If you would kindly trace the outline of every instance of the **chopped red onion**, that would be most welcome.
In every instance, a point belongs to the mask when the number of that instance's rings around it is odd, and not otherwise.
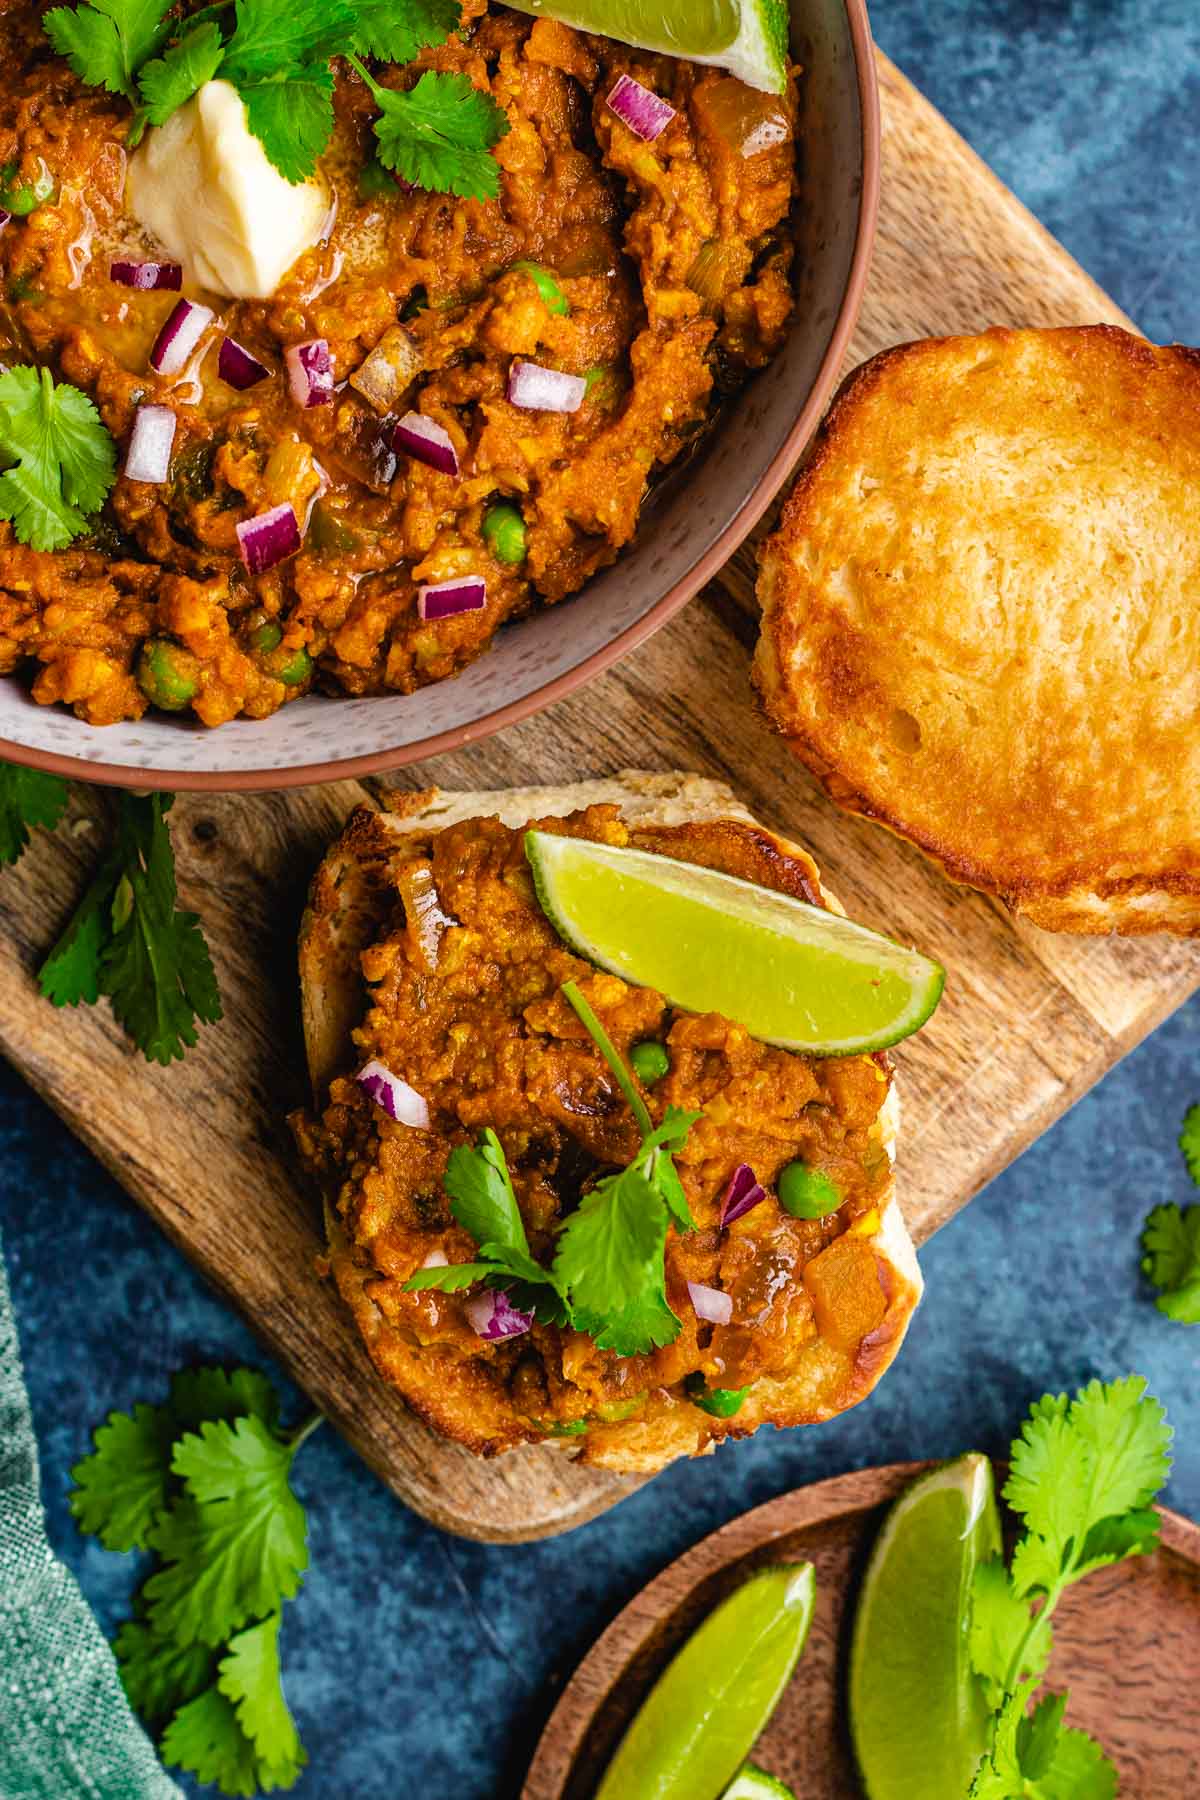
[[[406,1083],[394,1075],[378,1060],[370,1060],[354,1078],[368,1095],[396,1122],[418,1129],[428,1129],[431,1121],[428,1105],[422,1096]]]
[[[588,387],[585,379],[516,358],[510,366],[507,393],[508,400],[518,408],[573,414],[582,404]]]
[[[333,369],[328,342],[322,338],[287,347],[285,357],[291,394],[298,406],[305,409],[332,401],[334,384]]]
[[[417,460],[445,474],[457,476],[459,472],[459,461],[453,442],[445,429],[432,420],[414,412],[408,412],[397,422],[392,439],[393,448],[398,452],[406,452]]]
[[[149,357],[150,365],[157,373],[166,376],[174,376],[182,370],[206,331],[213,322],[215,314],[209,308],[182,298],[175,306],[158,335]]]
[[[137,408],[123,471],[125,478],[136,481],[159,484],[167,481],[171,454],[177,426],[176,413],[167,406],[148,404]]]
[[[294,510],[290,503],[284,503],[245,521],[238,522],[235,528],[242,559],[249,573],[260,574],[299,551],[301,541],[299,528]]]
[[[627,74],[623,74],[606,98],[606,104],[636,136],[647,142],[654,140],[676,116],[676,110],[665,101]]]
[[[238,391],[244,391],[269,377],[271,371],[239,343],[226,335],[221,342],[218,358],[218,373],[221,379]]]
[[[182,268],[180,264],[172,262],[138,261],[117,260],[110,264],[109,276],[113,282],[140,291],[164,290],[180,291],[182,283]]]
[[[0,207],[0,231],[2,231],[11,223],[13,214],[6,210]]]
[[[718,1325],[728,1325],[732,1316],[733,1300],[730,1294],[706,1285],[689,1281],[687,1287],[697,1318]]]
[[[418,592],[418,613],[422,621],[431,622],[465,613],[483,609],[486,603],[486,583],[481,577],[470,576],[419,587]]]
[[[531,1329],[534,1315],[515,1308],[504,1292],[499,1290],[486,1290],[467,1301],[464,1310],[469,1321],[476,1334],[487,1341],[496,1341],[523,1334]]]
[[[753,1169],[743,1162],[734,1170],[723,1196],[719,1224],[725,1227],[746,1214],[766,1198],[765,1189],[757,1181]]]

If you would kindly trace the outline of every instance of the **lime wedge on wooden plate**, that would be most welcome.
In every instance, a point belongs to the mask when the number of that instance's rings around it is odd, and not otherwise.
[[[802,1652],[812,1619],[815,1585],[811,1564],[773,1566],[752,1576],[715,1609],[683,1645],[650,1692],[622,1740],[597,1793],[596,1800],[720,1800],[776,1706]]]
[[[540,903],[562,938],[581,956],[634,984],[658,990],[676,1007],[697,1013],[715,1012],[741,1023],[753,1036],[794,1051],[844,1055],[883,1049],[916,1031],[937,1007],[945,976],[938,964],[840,916],[726,874],[659,855],[530,830],[524,841]]]
[[[916,1481],[895,1504],[885,1522],[865,1575],[854,1622],[849,1671],[850,1732],[868,1800],[964,1800],[985,1746],[987,1717],[979,1684],[970,1669],[968,1642],[970,1599],[975,1567],[1000,1551],[1001,1539],[991,1467],[986,1456],[969,1454]]]
[[[748,1762],[722,1796],[720,1800],[797,1800],[791,1790],[784,1783]]]
[[[778,94],[784,91],[788,53],[788,8],[784,0],[511,0],[516,9],[553,19],[573,27],[609,37],[637,47],[723,68],[751,86]]]

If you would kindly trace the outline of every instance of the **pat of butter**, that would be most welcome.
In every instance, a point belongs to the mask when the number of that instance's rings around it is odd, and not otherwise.
[[[243,99],[229,82],[211,79],[162,126],[151,129],[129,163],[126,196],[131,212],[183,266],[188,281],[225,296],[244,299],[269,297],[300,254],[319,240],[330,202],[320,179],[293,186],[272,166],[259,140],[249,131]]]

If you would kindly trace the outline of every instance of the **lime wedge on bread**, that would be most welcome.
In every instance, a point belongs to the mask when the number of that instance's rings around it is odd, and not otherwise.
[[[783,0],[549,0],[511,0],[517,10],[551,18],[571,27],[616,39],[635,47],[721,67],[752,87],[778,94],[784,92],[788,59],[788,8]]]
[[[854,1620],[849,1669],[850,1730],[867,1800],[964,1800],[985,1747],[987,1714],[980,1687],[970,1668],[967,1630],[975,1568],[1001,1550],[1001,1536],[990,1461],[984,1456],[970,1453],[937,1469],[908,1488],[888,1514],[866,1571]]]
[[[913,1033],[930,1017],[941,995],[945,974],[938,964],[830,911],[715,870],[647,852],[533,830],[524,842],[541,906],[566,943],[581,956],[633,984],[656,989],[675,1007],[698,1013],[716,1012],[741,1024],[755,1037],[789,1050],[823,1055],[851,1055],[883,1049]]]
[[[661,1675],[626,1732],[598,1790],[596,1800],[720,1800],[731,1781],[741,1773],[749,1750],[770,1718],[802,1652],[812,1620],[816,1584],[812,1564],[782,1564],[759,1571],[732,1592],[689,1637]]]

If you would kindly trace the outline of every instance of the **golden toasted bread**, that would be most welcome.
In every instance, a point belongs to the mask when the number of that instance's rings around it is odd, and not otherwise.
[[[421,981],[421,1012],[436,1007],[437,964],[410,975],[396,936],[407,874],[449,827],[460,827],[471,894],[478,893],[500,827],[473,828],[481,818],[513,827],[602,808],[586,820],[696,860],[738,857],[742,868],[760,867],[772,884],[835,908],[808,853],[757,826],[724,786],[694,777],[632,773],[557,789],[399,796],[396,812],[357,811],[318,869],[301,933],[300,968],[305,1036],[317,1116],[294,1120],[302,1151],[324,1193],[331,1270],[379,1372],[431,1428],[485,1456],[546,1440],[593,1466],[642,1474],[768,1423],[793,1425],[826,1418],[866,1396],[895,1356],[921,1293],[921,1274],[894,1195],[895,1088],[886,1064],[849,1058],[878,1084],[863,1144],[882,1153],[869,1209],[828,1225],[811,1265],[795,1268],[795,1305],[804,1316],[788,1366],[754,1380],[737,1415],[722,1420],[696,1406],[659,1360],[682,1349],[630,1360],[622,1371],[579,1334],[539,1328],[515,1344],[484,1345],[462,1329],[459,1297],[406,1295],[403,1283],[432,1246],[462,1261],[471,1255],[423,1196],[416,1223],[406,1196],[444,1163],[452,1142],[471,1142],[488,1098],[469,1089],[471,1128],[456,1115],[448,1086],[428,1094],[434,1122],[418,1151],[347,1076],[376,1051],[389,982]],[[531,1140],[519,1117],[526,1086],[554,1046],[553,1024],[533,1020],[524,1072],[502,1097],[509,1147]],[[587,1431],[547,1438],[547,1422],[531,1418],[530,1392],[545,1380],[558,1405],[588,1411]],[[716,1200],[700,1143],[693,1165],[679,1165],[712,1256]],[[581,964],[557,944],[552,955],[603,987],[611,1024],[623,994],[645,994]],[[513,1176],[531,1234],[544,1182],[526,1158]],[[742,1223],[755,1232],[794,1230],[772,1197]],[[646,1396],[636,1410],[582,1402],[581,1393],[619,1392],[626,1381]],[[549,1000],[512,1015],[502,1034],[510,1063],[515,1032]],[[497,964],[480,989],[503,986],[503,951],[498,944],[482,951]],[[706,1050],[696,1061],[716,1081],[720,1053]],[[572,1117],[553,1114],[567,1151]],[[523,888],[510,867],[502,878],[506,895]],[[674,1303],[691,1310],[675,1270]],[[422,1178],[397,1175],[408,1156]],[[875,1297],[863,1306],[866,1267]],[[598,1108],[579,1114],[585,1135]],[[746,1233],[745,1256],[752,1258],[756,1240]],[[447,965],[462,970],[455,944]]]
[[[1043,928],[1086,933],[1200,933],[1200,351],[1154,347],[1122,331],[1103,326],[1052,331],[1006,330],[897,347],[866,363],[846,383],[761,560],[763,623],[753,674],[767,712],[838,803],[908,837],[957,880],[993,894]]]

